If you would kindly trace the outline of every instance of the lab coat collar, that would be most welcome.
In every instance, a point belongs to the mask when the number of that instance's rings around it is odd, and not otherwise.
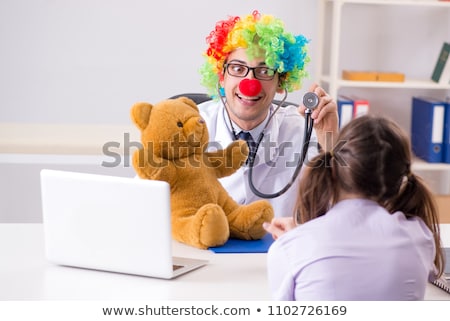
[[[264,160],[264,162],[273,161],[277,157],[279,148],[278,143],[278,138],[280,130],[280,124],[285,114],[279,109],[271,119],[264,132],[264,137],[258,149],[257,155],[259,160]],[[214,143],[224,149],[235,140],[224,105],[220,101],[220,110],[218,113],[218,118],[215,138],[214,139]],[[272,105],[270,106],[272,114],[274,112],[277,106]],[[266,147],[270,147],[270,152],[268,153],[261,147]],[[275,142],[277,146],[271,146],[270,142]],[[259,164],[255,164],[256,167]]]

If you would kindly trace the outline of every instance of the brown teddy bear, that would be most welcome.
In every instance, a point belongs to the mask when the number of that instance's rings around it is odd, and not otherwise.
[[[262,238],[266,233],[261,224],[273,218],[273,209],[268,201],[262,200],[246,205],[238,205],[222,186],[218,178],[230,175],[243,165],[248,155],[248,147],[244,140],[236,140],[225,149],[212,152],[206,152],[209,139],[208,129],[194,101],[185,97],[174,99],[167,99],[155,105],[143,102],[137,103],[131,108],[131,118],[141,132],[142,149],[136,151],[133,156],[133,167],[140,178],[167,181],[171,186],[171,218],[173,239],[203,249],[210,247],[223,245],[230,237],[249,240]]]

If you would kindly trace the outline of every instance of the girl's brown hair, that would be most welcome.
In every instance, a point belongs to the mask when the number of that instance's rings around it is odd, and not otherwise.
[[[375,201],[386,209],[391,214],[397,211],[401,211],[408,217],[420,217],[433,233],[436,247],[435,264],[438,270],[438,277],[442,274],[445,263],[441,248],[439,225],[437,210],[432,194],[420,177],[411,172],[411,163],[412,155],[408,135],[394,122],[386,118],[369,115],[355,118],[341,130],[336,144],[331,152],[322,152],[306,164],[302,179],[300,183],[295,215],[297,222],[303,223],[323,215],[338,201],[339,191],[359,194]]]

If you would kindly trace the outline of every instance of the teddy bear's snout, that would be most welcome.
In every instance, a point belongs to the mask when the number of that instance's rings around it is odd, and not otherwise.
[[[201,117],[195,117],[188,121],[188,127],[192,130],[199,133],[203,131],[203,129],[206,125],[206,124],[205,120]]]
[[[206,125],[206,123],[203,118],[199,117],[192,117],[187,121],[183,127],[183,130],[186,137],[193,135],[196,137],[198,137],[194,139],[197,140],[201,139],[205,133]]]

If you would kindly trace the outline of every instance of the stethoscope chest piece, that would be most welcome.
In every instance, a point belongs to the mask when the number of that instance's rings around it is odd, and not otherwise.
[[[316,94],[312,92],[307,92],[303,97],[303,103],[306,108],[310,110],[316,109],[319,103],[319,98]]]

